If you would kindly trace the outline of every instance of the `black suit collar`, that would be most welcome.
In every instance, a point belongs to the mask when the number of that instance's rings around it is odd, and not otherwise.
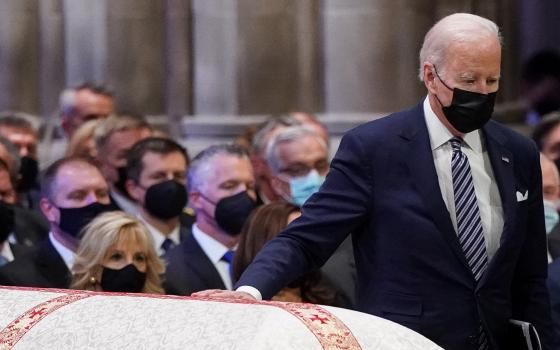
[[[507,147],[507,138],[495,122],[491,121],[483,128],[486,142],[486,146],[500,195],[503,212],[504,225],[500,241],[500,245],[489,266],[488,271],[492,271],[492,266],[498,264],[504,252],[503,248],[511,238],[515,231],[516,205],[517,200],[515,195],[516,191],[514,168],[515,160],[513,154]],[[483,283],[485,279],[490,273],[486,273],[481,282]]]
[[[52,287],[59,288],[69,288],[71,278],[70,273],[64,261],[53,245],[48,237],[40,244],[35,256],[35,261],[40,272],[48,281],[52,283]]]
[[[400,133],[400,135],[406,142],[406,147],[405,154],[408,154],[407,161],[412,181],[426,204],[426,206],[433,219],[436,226],[442,234],[459,261],[471,272],[470,268],[466,260],[454,228],[448,211],[442,196],[431,148],[428,130],[425,121],[423,106],[422,102],[405,113],[406,125]]]
[[[215,285],[222,289],[226,289],[222,279],[212,262],[204,252],[198,242],[192,234],[189,234],[184,242],[180,245],[183,250],[183,257],[186,259],[185,264],[189,266],[194,273],[198,275],[199,279],[204,281],[205,285],[209,285],[211,286]]]

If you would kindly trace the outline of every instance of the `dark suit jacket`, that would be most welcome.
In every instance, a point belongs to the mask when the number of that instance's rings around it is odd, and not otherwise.
[[[70,283],[71,277],[70,272],[63,260],[47,237],[43,242],[30,252],[20,257],[8,264],[0,268],[0,285],[52,288],[68,288]]]
[[[33,247],[29,247],[19,244],[15,244],[9,243],[10,247],[11,250],[14,257],[14,260],[20,258],[24,258],[30,253],[33,251]]]
[[[47,237],[49,230],[49,223],[41,214],[35,211],[14,205],[14,233],[17,243],[24,246],[31,247],[36,245],[43,241]]]
[[[218,272],[215,268],[213,264],[204,252],[192,234],[191,234],[183,241],[163,257],[167,263],[164,287],[167,294],[186,295],[190,295],[191,293],[208,289],[225,289],[225,286]]]
[[[337,302],[333,305],[350,309],[355,309],[356,301],[355,293],[356,279],[356,272],[355,261],[353,251],[352,241],[349,237],[343,242],[321,268],[321,275],[327,285],[334,289],[337,294]]]
[[[549,289],[552,315],[553,325],[556,336],[560,336],[560,259],[558,259],[549,264],[548,269],[548,275],[547,284]]]
[[[547,237],[548,245],[548,250],[553,260],[554,260],[560,257],[560,224],[557,224],[548,235]]]
[[[367,123],[352,130],[344,136],[325,182],[319,191],[304,205],[302,216],[294,221],[286,230],[267,244],[236,284],[255,286],[266,299],[277,293],[286,283],[312,268],[322,265],[348,234],[352,231],[357,271],[357,309],[397,322],[422,334],[446,349],[477,349],[477,331],[481,321],[495,349],[509,349],[506,344],[508,319],[512,317],[534,323],[548,345],[551,339],[551,328],[549,298],[545,283],[547,263],[541,177],[538,152],[533,142],[492,121],[485,126],[482,133],[502,200],[504,219],[504,226],[499,248],[478,285],[467,263],[441,194],[424,117],[422,102],[412,109]],[[517,203],[515,191],[528,192],[528,199]]]

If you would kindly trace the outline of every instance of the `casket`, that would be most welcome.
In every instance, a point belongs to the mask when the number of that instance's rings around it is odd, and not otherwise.
[[[424,337],[398,324],[370,315],[344,309],[310,304],[271,302],[253,302],[156,295],[105,293],[65,290],[0,287],[0,349],[136,349],[267,349],[310,349],[416,349],[427,350],[440,348]]]

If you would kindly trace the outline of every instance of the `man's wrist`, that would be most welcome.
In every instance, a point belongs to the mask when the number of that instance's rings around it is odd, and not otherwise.
[[[251,295],[251,296],[257,300],[261,301],[262,300],[262,296],[259,290],[251,286],[248,286],[244,285],[246,286],[241,286],[236,289],[237,292],[244,292]]]

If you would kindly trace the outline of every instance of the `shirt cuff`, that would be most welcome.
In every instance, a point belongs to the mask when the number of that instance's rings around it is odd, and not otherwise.
[[[261,301],[262,300],[262,296],[259,290],[251,286],[248,286],[244,285],[246,286],[241,286],[236,289],[236,291],[240,292],[244,292],[249,294],[252,296],[257,300]]]

